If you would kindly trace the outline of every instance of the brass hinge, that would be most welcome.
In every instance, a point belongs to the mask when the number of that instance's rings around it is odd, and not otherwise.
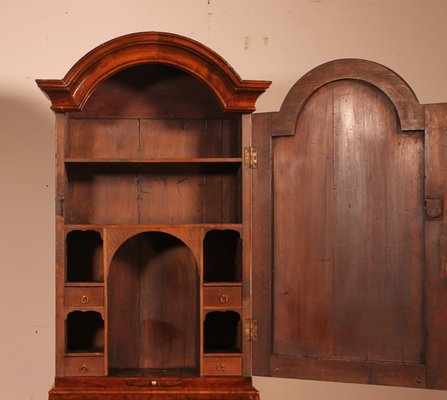
[[[257,341],[258,325],[257,320],[251,320],[251,319],[245,321],[245,327],[244,332],[246,340],[253,341],[253,342]]]
[[[253,169],[258,167],[258,161],[257,148],[251,147],[245,147],[244,150],[244,164],[246,168],[251,168]]]

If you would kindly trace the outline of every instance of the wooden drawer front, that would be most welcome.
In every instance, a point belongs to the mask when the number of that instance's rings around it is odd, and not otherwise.
[[[238,376],[242,375],[242,357],[238,356],[205,356],[203,360],[203,374],[207,376]]]
[[[65,357],[65,376],[104,376],[104,357]]]
[[[82,287],[73,287],[69,288],[65,288],[65,296],[64,303],[66,307],[76,307],[85,306],[89,307],[94,306],[103,306],[103,288],[101,287],[88,288]]]
[[[203,301],[204,303],[204,307],[226,307],[224,308],[233,307],[242,307],[242,287],[204,287],[204,297]]]

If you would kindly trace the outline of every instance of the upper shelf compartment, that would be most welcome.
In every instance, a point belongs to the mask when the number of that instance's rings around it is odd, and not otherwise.
[[[241,114],[254,111],[257,98],[270,86],[270,81],[243,80],[221,56],[205,46],[191,39],[177,35],[158,32],[140,32],[116,38],[94,49],[78,61],[63,79],[37,80],[37,84],[51,100],[53,110],[67,113],[68,119],[64,131],[64,160],[69,163],[121,162],[134,163],[165,162],[241,162]]]
[[[157,224],[166,223],[170,224],[207,223],[242,223],[242,203],[241,166],[237,164],[220,164],[216,165],[188,164],[177,165],[169,164],[142,165],[126,164],[68,164],[66,170],[65,223],[70,224]]]
[[[125,69],[110,77],[99,86],[86,103],[82,112],[70,113],[65,141],[65,157],[68,162],[120,161],[143,162],[158,160],[186,160],[208,158],[241,158],[241,133],[239,117],[236,113],[226,113],[221,109],[217,100],[208,87],[184,71],[164,65],[154,64],[146,64]]]
[[[38,80],[38,85],[52,101],[52,110],[66,114],[58,122],[58,194],[65,199],[62,211],[65,224],[201,224],[205,223],[228,224],[242,224],[242,179],[244,172],[242,165],[242,146],[249,145],[250,129],[246,115],[255,110],[255,101],[271,83],[266,81],[250,81],[241,79],[222,57],[194,40],[166,33],[148,32],[123,36],[101,45],[82,58],[62,80]]]
[[[186,161],[208,159],[216,161],[239,161],[241,156],[241,133],[238,119],[224,119],[116,119],[106,118],[104,119],[70,119],[68,132],[66,138],[65,154],[66,160],[70,162],[97,161],[118,161],[146,162],[163,160],[167,162],[172,161]]]

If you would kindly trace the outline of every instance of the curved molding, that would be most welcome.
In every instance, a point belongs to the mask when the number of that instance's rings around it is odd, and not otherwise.
[[[297,120],[308,98],[325,84],[339,80],[352,79],[366,82],[376,87],[387,95],[396,108],[402,130],[423,130],[425,126],[424,107],[420,105],[414,93],[405,81],[393,71],[377,63],[369,61],[356,59],[342,59],[323,64],[310,71],[297,81],[287,94],[278,113],[274,115],[273,124],[273,136],[289,136],[294,135]]]
[[[271,82],[242,80],[226,61],[216,53],[207,47],[191,39],[173,34],[157,32],[143,32],[122,36],[107,42],[97,47],[88,53],[73,66],[62,80],[36,80],[39,87],[51,101],[53,111],[74,111],[81,110],[88,99],[98,85],[112,75],[124,69],[137,65],[149,63],[158,63],[176,67],[194,76],[208,86],[215,95],[225,111],[254,111],[257,98],[270,86]]]
[[[193,241],[188,240],[188,235],[185,235],[178,231],[167,228],[148,229],[147,227],[139,227],[141,228],[119,229],[119,235],[114,235],[114,240],[109,242],[109,247],[107,253],[107,277],[108,275],[110,266],[119,248],[123,245],[130,239],[141,234],[150,233],[162,233],[173,237],[180,241],[183,245],[189,249],[193,255],[196,263],[196,269],[199,270],[199,260],[198,249]]]
[[[102,306],[92,307],[87,307],[83,306],[82,308],[79,307],[75,308],[66,308],[64,312],[64,318],[65,322],[68,318],[68,314],[69,315],[76,312],[85,313],[92,312],[100,315],[103,321],[105,320],[104,313],[104,309]]]

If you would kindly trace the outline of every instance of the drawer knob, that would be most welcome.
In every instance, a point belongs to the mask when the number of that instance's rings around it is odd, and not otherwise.
[[[225,364],[221,363],[217,363],[216,366],[216,370],[220,372],[225,372]]]
[[[81,298],[81,303],[84,304],[88,304],[89,302],[89,298],[87,296],[83,295]]]
[[[82,364],[79,369],[80,373],[83,374],[87,373],[88,371],[88,369],[87,365],[83,364]]]
[[[229,297],[227,295],[223,294],[219,297],[219,299],[220,303],[224,304],[228,303],[229,299]]]

